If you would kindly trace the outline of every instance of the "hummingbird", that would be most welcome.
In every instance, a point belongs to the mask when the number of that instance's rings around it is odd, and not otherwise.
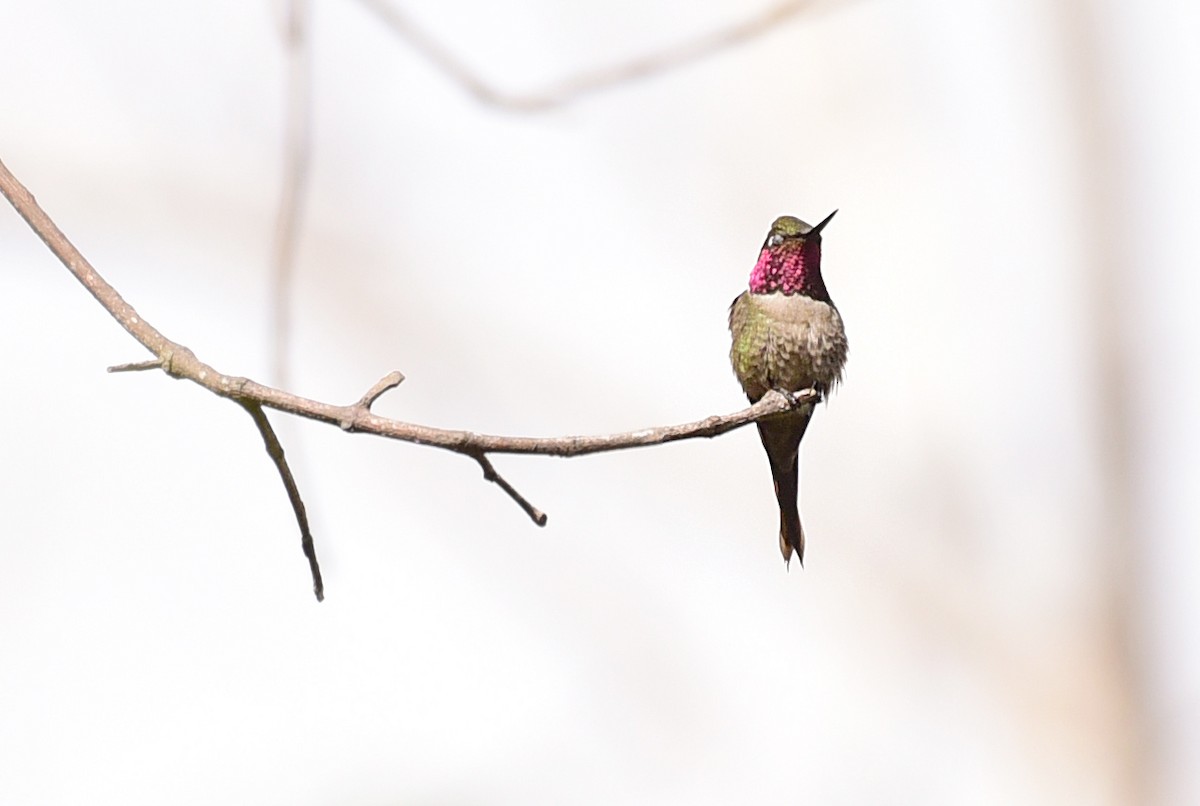
[[[732,342],[730,357],[734,372],[752,404],[772,389],[787,394],[811,388],[823,399],[840,381],[849,348],[842,319],[826,288],[821,271],[821,232],[835,215],[836,210],[814,227],[792,216],[780,216],[771,226],[749,278],[749,288],[734,300],[728,313]],[[803,566],[804,536],[798,509],[798,449],[813,413],[813,403],[757,421],[758,430],[769,460],[780,517],[779,545],[786,565],[794,552]]]

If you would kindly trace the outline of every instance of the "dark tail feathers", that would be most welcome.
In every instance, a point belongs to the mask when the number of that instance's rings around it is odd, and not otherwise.
[[[790,562],[793,550],[803,566],[804,536],[798,510],[798,489],[799,473],[798,450],[811,416],[810,411],[802,415],[795,414],[782,418],[760,421],[757,425],[770,462],[777,501],[780,509],[780,530],[779,537],[780,549],[785,562]]]
[[[804,544],[804,536],[798,509],[798,462],[794,462],[790,469],[783,470],[772,468],[775,484],[775,491],[780,510],[780,521],[779,544],[785,563],[789,563],[794,549],[801,566],[803,566]]]

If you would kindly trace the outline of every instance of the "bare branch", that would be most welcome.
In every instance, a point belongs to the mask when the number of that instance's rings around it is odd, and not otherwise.
[[[261,406],[251,400],[236,400],[250,415],[262,436],[266,450],[276,467],[284,485],[301,533],[303,552],[309,563],[313,584],[313,591],[318,602],[323,601],[323,583],[304,504],[298,488],[285,457],[284,450]]]
[[[485,454],[479,453],[472,455],[480,465],[483,471],[485,479],[498,485],[526,512],[536,525],[543,528],[547,522],[546,514],[533,505],[525,498],[505,479],[499,474]]]
[[[472,457],[481,465],[487,479],[498,484],[540,525],[546,518],[497,473],[486,456],[491,453],[530,454],[566,457],[656,445],[693,438],[711,438],[767,417],[818,402],[820,394],[810,389],[787,396],[772,391],[748,408],[729,414],[711,416],[695,422],[606,435],[553,437],[514,437],[435,428],[376,415],[369,408],[378,397],[404,380],[400,372],[389,373],[353,405],[338,405],[312,400],[243,377],[224,374],[197,358],[187,346],[173,342],[146,321],[88,262],[1,161],[0,191],[47,246],[122,327],[157,358],[141,364],[121,366],[145,369],[157,364],[170,377],[189,380],[219,396],[232,399],[253,415],[289,492],[304,538],[305,552],[313,569],[314,587],[320,599],[320,578],[303,508],[283,455],[261,409],[267,408],[377,436],[445,449]]]
[[[284,9],[283,34],[287,65],[285,97],[284,165],[272,250],[271,305],[273,315],[272,340],[272,377],[281,387],[288,384],[288,349],[291,333],[291,294],[295,272],[296,256],[308,180],[311,154],[311,58],[307,32],[311,7],[310,0],[288,0]]]
[[[248,400],[269,408],[351,430],[471,455],[482,453],[536,454],[569,457],[646,446],[699,437],[712,438],[765,417],[818,401],[818,394],[807,389],[789,398],[772,392],[750,407],[725,415],[715,415],[695,422],[606,435],[553,437],[512,437],[430,427],[376,415],[358,404],[338,405],[312,400],[243,377],[224,374],[198,359],[188,347],[173,342],[146,321],[100,275],[37,204],[35,199],[0,161],[0,190],[49,248],[96,299],[137,341],[160,358],[164,372],[173,377],[187,379],[222,397]]]
[[[610,66],[584,71],[552,83],[540,90],[523,93],[509,93],[494,87],[440,42],[425,32],[389,0],[359,0],[399,36],[444,74],[479,102],[508,111],[526,113],[544,111],[567,104],[583,96],[670,71],[753,39],[775,28],[790,18],[816,4],[815,0],[786,0],[738,23]]]

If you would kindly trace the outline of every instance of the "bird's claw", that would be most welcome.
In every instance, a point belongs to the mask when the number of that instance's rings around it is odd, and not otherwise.
[[[819,390],[814,390],[804,389],[795,391],[791,391],[782,389],[775,390],[783,396],[792,408],[798,408],[803,405],[807,405],[821,401],[822,396]],[[804,399],[810,391],[816,391],[817,396],[816,400],[808,400]]]
[[[776,387],[770,390],[767,394],[780,396],[791,410],[796,410],[812,406],[824,400],[824,394],[821,390],[814,388],[806,388],[794,391]],[[815,398],[809,397],[815,394]]]

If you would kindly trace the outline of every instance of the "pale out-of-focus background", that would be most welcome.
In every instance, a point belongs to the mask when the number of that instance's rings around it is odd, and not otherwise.
[[[314,522],[329,598],[315,604],[288,503],[248,418],[233,405],[154,374],[106,376],[104,366],[145,357],[8,208],[0,209],[0,451],[0,801],[5,803],[508,804],[1191,804],[1200,802],[1200,451],[1195,224],[1200,212],[1199,6],[1191,2],[821,1],[740,47],[534,115],[478,103],[357,0],[321,0],[311,14],[312,163],[295,279],[289,388],[313,398],[350,402],[391,368],[409,377],[376,410],[426,424],[526,435],[592,433],[679,422],[742,407],[727,361],[726,306],[741,291],[771,219],[786,212],[813,221],[840,207],[825,240],[826,280],[847,322],[852,349],[845,385],[815,419],[803,449],[802,509],[810,541],[806,568],[782,567],[767,463],[752,428],[719,439],[573,460],[496,457],[496,466],[551,517],[540,531],[465,458],[276,417]],[[45,2],[0,4],[0,156],[91,260],[150,321],[224,371],[271,380],[270,251],[284,161],[286,64],[278,3]],[[722,0],[454,2],[396,4],[435,41],[498,88],[518,94],[747,20],[770,6]]]

